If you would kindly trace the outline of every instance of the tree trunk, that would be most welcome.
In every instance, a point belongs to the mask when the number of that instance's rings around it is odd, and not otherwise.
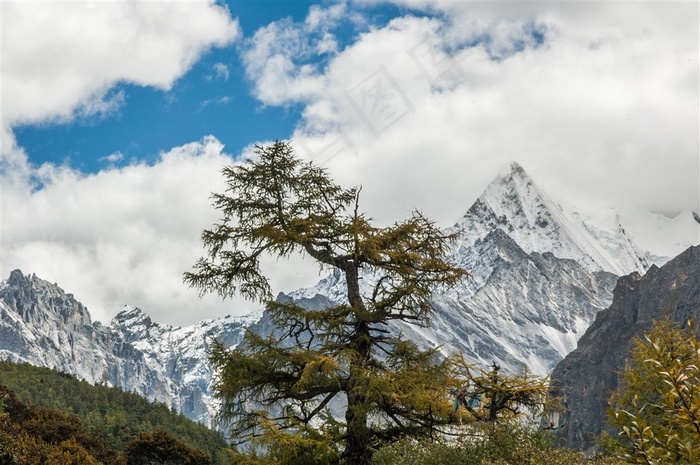
[[[371,358],[371,338],[369,325],[363,318],[366,310],[360,294],[357,262],[347,261],[345,269],[349,303],[355,310],[355,330],[349,346],[356,352],[351,358],[351,364],[347,386],[347,409],[345,415],[347,429],[346,436],[346,447],[343,455],[345,465],[370,465],[372,457],[370,432],[368,427],[367,406],[367,399],[362,386],[357,385],[357,377],[359,373],[369,366],[369,362]]]
[[[347,429],[345,442],[346,446],[343,455],[345,465],[371,465],[372,453],[370,449],[370,433],[367,423],[366,398],[361,391],[355,384],[355,379],[351,376],[348,385],[347,396],[348,406],[345,415]]]
[[[489,421],[496,422],[498,414],[499,406],[498,404],[500,401],[499,397],[501,396],[500,392],[498,388],[498,372],[500,368],[494,361],[492,368],[492,374],[491,374],[493,385],[493,390],[491,396],[491,401],[489,407]]]

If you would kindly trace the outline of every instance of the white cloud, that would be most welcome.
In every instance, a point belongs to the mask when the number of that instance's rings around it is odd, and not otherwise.
[[[201,319],[250,312],[260,305],[240,300],[222,302],[216,295],[199,299],[196,290],[189,289],[182,283],[182,276],[204,252],[199,238],[202,230],[211,226],[220,217],[210,204],[210,193],[224,190],[220,169],[234,160],[223,153],[221,142],[210,136],[201,141],[174,148],[165,154],[153,165],[140,164],[108,169],[93,175],[84,175],[65,167],[46,166],[39,172],[45,186],[40,190],[5,188],[3,193],[2,250],[2,276],[8,276],[12,266],[60,285],[86,305],[95,319],[107,323],[124,304],[138,305],[158,321],[184,325]],[[290,290],[314,280],[315,272],[305,273],[303,263],[295,269],[278,269],[272,262],[267,268],[276,289]]]
[[[125,93],[121,90],[110,94],[108,90],[97,95],[93,95],[82,101],[74,110],[74,116],[81,118],[87,118],[94,117],[107,118],[117,114],[125,102]]]
[[[312,5],[304,22],[304,27],[306,31],[321,31],[326,32],[334,27],[339,21],[343,19],[347,10],[346,2],[341,2],[336,4],[325,7],[322,7],[318,5]]]
[[[497,171],[512,160],[519,161],[548,191],[581,206],[644,206],[657,210],[698,209],[700,201],[698,147],[698,4],[556,4],[552,3],[486,4],[435,2],[429,9],[441,11],[436,17],[405,16],[360,35],[357,41],[315,67],[311,58],[302,58],[309,48],[273,49],[285,37],[295,37],[294,43],[309,44],[303,24],[274,23],[255,35],[249,49],[256,60],[247,70],[256,81],[256,95],[267,105],[304,104],[304,116],[293,137],[304,155],[324,162],[344,185],[362,184],[366,205],[372,215],[387,221],[405,216],[413,206],[446,224],[456,219],[468,207]]]
[[[213,66],[214,71],[216,78],[224,81],[228,81],[230,74],[229,68],[224,64],[222,63],[215,63]]]
[[[13,185],[17,183],[24,183],[31,174],[31,169],[25,152],[22,148],[18,146],[14,135],[9,128],[0,123],[0,147],[2,156],[0,156],[0,187],[8,185]]]
[[[230,17],[229,12],[212,1],[163,3],[141,2],[3,2],[3,100],[2,111],[3,123],[7,128],[22,123],[70,119],[77,113],[85,115],[112,111],[123,103],[123,96],[108,92],[117,82],[127,82],[167,90],[209,47],[226,45],[239,36],[238,22]]]
[[[123,160],[125,156],[120,152],[118,151],[104,157],[100,158],[100,161],[106,162],[112,164],[117,163]]]
[[[295,24],[290,17],[279,20],[257,30],[252,38],[246,40],[242,56],[247,75],[254,85],[254,94],[267,105],[285,105],[314,98],[325,86],[319,73],[319,56],[332,56],[337,52],[338,46],[336,38],[332,31],[344,17],[346,10],[346,3],[340,3],[326,7],[312,6],[304,22]]]
[[[215,98],[203,100],[199,105],[199,109],[200,111],[212,105],[227,105],[233,102],[233,97],[229,96],[220,96]]]

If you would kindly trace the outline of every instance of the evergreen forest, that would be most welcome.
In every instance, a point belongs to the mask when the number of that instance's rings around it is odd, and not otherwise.
[[[229,463],[226,452],[227,443],[223,435],[170,410],[165,404],[152,402],[134,393],[126,392],[119,388],[91,384],[64,373],[23,363],[0,361],[0,418],[3,434],[0,438],[0,464],[51,463],[50,456],[56,464],[71,463],[74,458],[76,463],[135,463],[204,464],[223,465]],[[158,457],[143,460],[134,458],[144,447],[150,451],[166,450]],[[11,446],[18,448],[12,461],[7,454]],[[43,455],[23,456],[23,448]],[[129,451],[132,458],[127,460]]]

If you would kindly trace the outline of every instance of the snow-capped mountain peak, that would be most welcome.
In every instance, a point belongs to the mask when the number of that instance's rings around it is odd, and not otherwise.
[[[680,215],[685,221],[675,221],[659,215],[655,216],[628,213],[623,215],[613,209],[605,209],[590,213],[584,212],[562,201],[556,201],[537,185],[519,164],[513,162],[508,170],[501,173],[487,186],[483,193],[466,213],[450,230],[462,232],[462,244],[472,245],[498,227],[505,232],[526,252],[550,252],[560,258],[574,259],[592,271],[608,271],[618,275],[623,275],[634,271],[643,272],[652,264],[660,265],[686,248],[697,243],[700,232],[700,226],[689,213]],[[654,244],[654,251],[648,247]]]

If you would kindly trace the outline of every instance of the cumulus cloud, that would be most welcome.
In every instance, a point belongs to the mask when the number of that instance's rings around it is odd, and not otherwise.
[[[311,51],[305,23],[277,22],[257,32],[249,44],[248,73],[255,81],[256,94],[266,105],[304,104],[303,118],[293,136],[302,154],[324,163],[344,184],[362,184],[366,203],[374,216],[388,221],[403,217],[413,206],[446,224],[457,219],[499,170],[516,159],[553,195],[581,206],[639,206],[661,211],[700,208],[698,145],[698,4],[571,4],[535,3],[479,4],[452,2],[408,3],[437,14],[409,14],[361,34],[356,41],[317,66],[303,56]]]
[[[96,174],[84,175],[69,168],[46,165],[39,171],[44,187],[40,190],[4,188],[2,232],[3,239],[2,274],[7,277],[12,266],[59,284],[86,304],[94,318],[106,323],[125,304],[136,304],[146,311],[157,321],[185,324],[230,313],[248,313],[260,305],[239,300],[223,302],[215,295],[199,299],[196,291],[183,286],[182,276],[204,252],[199,238],[202,230],[217,221],[219,213],[210,206],[210,192],[223,192],[224,186],[220,171],[224,165],[234,163],[233,157],[225,154],[221,143],[211,135],[201,141],[184,145],[163,153],[154,164],[137,164],[104,170]],[[303,263],[297,270],[278,270],[271,264],[267,268],[276,288],[289,290],[313,280],[315,272],[304,273]]]
[[[65,121],[79,114],[108,113],[123,104],[123,95],[110,93],[110,89],[118,82],[127,82],[167,90],[209,47],[226,45],[240,35],[237,21],[231,18],[228,11],[213,1],[198,2],[11,2],[3,5],[3,124],[9,127],[22,123],[32,123],[50,120]]]
[[[254,83],[254,93],[265,105],[285,105],[311,99],[324,89],[323,77],[319,75],[319,69],[324,61],[321,57],[333,57],[338,47],[336,38],[333,31],[345,16],[347,9],[345,2],[326,7],[312,6],[304,22],[296,23],[290,18],[285,18],[258,29],[252,38],[247,39],[242,48],[242,57],[247,76]]]

